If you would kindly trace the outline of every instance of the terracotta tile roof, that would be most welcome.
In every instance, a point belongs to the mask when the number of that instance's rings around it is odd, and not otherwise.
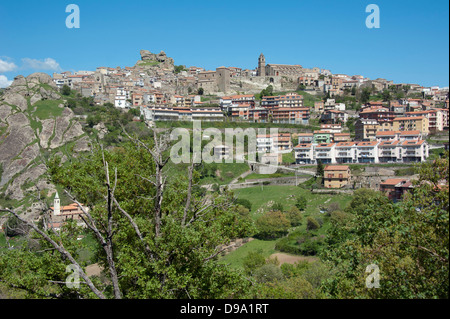
[[[396,178],[391,178],[393,179],[388,179],[385,181],[381,183],[380,184],[380,185],[393,186],[394,186],[404,181],[406,182],[407,181],[406,179]]]
[[[327,165],[324,169],[324,171],[347,171],[349,168],[349,166],[343,165]]]
[[[399,134],[402,136],[407,135],[419,135],[420,133],[420,131],[418,130],[414,130],[412,131],[403,131]]]
[[[377,145],[378,142],[377,141],[373,141],[369,142],[363,141],[364,142],[360,142],[356,145],[359,146],[373,146]]]
[[[402,132],[398,131],[378,131],[376,134],[376,136],[388,136],[395,135]]]

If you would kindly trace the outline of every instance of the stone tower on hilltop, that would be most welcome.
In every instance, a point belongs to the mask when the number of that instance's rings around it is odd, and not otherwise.
[[[258,60],[258,64],[257,75],[260,76],[264,76],[266,75],[265,68],[266,63],[265,62],[265,58],[263,54],[261,53]]]

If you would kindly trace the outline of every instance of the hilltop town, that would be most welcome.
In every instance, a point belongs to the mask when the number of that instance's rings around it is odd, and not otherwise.
[[[448,199],[449,89],[410,83],[398,83],[380,78],[373,80],[360,75],[335,74],[323,68],[269,63],[261,52],[252,70],[225,65],[210,71],[198,66],[179,65],[163,51],[156,53],[141,49],[139,60],[131,67],[98,66],[96,70],[17,76],[9,87],[0,92],[0,249],[0,274],[5,281],[0,283],[0,296],[56,298],[173,298],[284,298],[407,298],[419,296],[448,297],[444,277],[448,277],[448,246]],[[239,162],[229,161],[239,142],[248,147],[249,139],[214,146],[211,150],[218,162],[174,163],[167,154],[174,141],[167,133],[174,128],[182,128],[191,133],[199,122],[203,128],[216,128],[222,135],[228,129],[258,129],[255,140],[257,160],[252,160],[249,146]],[[28,272],[32,277],[21,286],[16,284],[17,252],[24,252],[23,259],[46,257],[42,271]],[[382,267],[391,289],[367,290],[361,279],[368,262]],[[89,288],[80,291],[63,284],[67,259],[78,268]],[[400,285],[420,287],[411,294]],[[391,265],[399,265],[407,284]],[[433,279],[426,288],[422,288],[425,275]],[[40,241],[30,235],[32,229],[43,237]],[[409,242],[413,238],[425,248],[416,255],[419,244]],[[400,248],[390,241],[399,237]],[[259,129],[278,129],[262,134]],[[34,287],[40,279],[45,287]]]
[[[265,123],[295,125],[311,128],[291,135],[292,139],[284,149],[294,150],[296,164],[316,164],[318,159],[325,163],[403,163],[424,161],[430,154],[427,139],[430,135],[448,131],[449,88],[425,87],[418,84],[398,83],[380,78],[372,80],[361,75],[334,74],[329,70],[316,67],[306,69],[300,65],[269,64],[262,53],[258,58],[255,69],[243,69],[236,67],[219,67],[215,70],[206,70],[200,67],[176,66],[173,60],[162,51],[158,54],[145,50],[140,50],[141,59],[132,67],[119,68],[99,67],[94,71],[65,72],[53,74],[53,80],[58,88],[65,86],[80,93],[84,97],[91,97],[96,105],[109,103],[122,110],[134,109],[139,110],[140,118],[151,127],[159,122],[174,121],[188,121],[250,123]],[[265,148],[268,153],[274,152],[272,148]]]

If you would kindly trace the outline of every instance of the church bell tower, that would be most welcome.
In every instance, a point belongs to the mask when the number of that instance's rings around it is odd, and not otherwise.
[[[54,199],[54,215],[60,215],[61,211],[60,213],[60,201],[59,196],[57,191]]]
[[[258,60],[258,64],[257,75],[260,76],[264,76],[266,75],[265,68],[265,58],[263,54],[261,53]]]

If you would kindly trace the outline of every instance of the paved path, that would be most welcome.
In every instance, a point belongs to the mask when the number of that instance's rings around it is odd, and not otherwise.
[[[245,179],[245,177],[246,177],[253,172],[250,170],[249,170],[245,172],[231,181],[229,184],[233,184],[238,183],[236,182],[240,179],[239,178]]]

